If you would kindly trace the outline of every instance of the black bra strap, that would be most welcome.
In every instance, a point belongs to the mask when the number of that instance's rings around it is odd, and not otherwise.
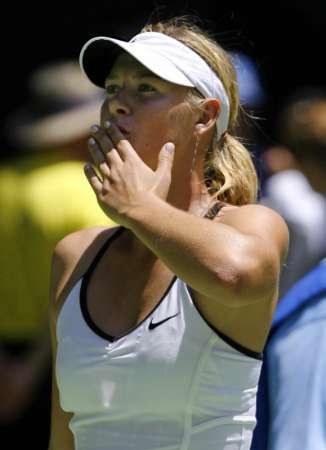
[[[222,202],[218,202],[214,204],[213,207],[211,207],[204,217],[210,219],[214,219],[222,207],[225,206],[225,203]]]

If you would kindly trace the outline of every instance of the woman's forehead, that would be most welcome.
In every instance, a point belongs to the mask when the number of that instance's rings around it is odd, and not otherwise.
[[[142,78],[149,77],[155,80],[155,83],[161,87],[165,92],[176,92],[184,95],[189,88],[179,85],[172,83],[161,78],[147,68],[127,52],[122,52],[117,58],[114,63],[106,79],[106,83],[107,82],[112,79],[123,78],[127,76],[133,78]]]
[[[143,65],[132,56],[126,52],[122,52],[116,59],[108,75],[109,77],[113,77],[123,75],[123,74],[132,72],[134,74],[138,76],[148,76],[160,78],[152,72]]]

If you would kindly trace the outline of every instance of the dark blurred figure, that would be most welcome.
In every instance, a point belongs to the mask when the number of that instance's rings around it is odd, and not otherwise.
[[[261,202],[274,209],[281,214],[288,224],[290,233],[290,245],[287,265],[282,272],[280,287],[280,296],[284,295],[292,285],[326,255],[326,105],[326,94],[324,90],[306,89],[295,94],[286,104],[279,117],[277,124],[280,145],[269,148],[263,153],[263,160],[270,175],[265,184],[265,192]]]
[[[76,61],[52,62],[36,70],[29,80],[31,102],[9,116],[4,130],[10,143],[19,150],[19,157],[9,159],[0,166],[0,202],[1,206],[0,225],[0,428],[1,448],[19,449],[30,448],[41,450],[47,448],[49,436],[51,378],[51,355],[50,351],[47,313],[51,255],[55,244],[67,234],[77,229],[99,225],[110,225],[110,221],[100,209],[84,175],[83,166],[89,158],[85,143],[88,136],[90,126],[97,121],[102,99],[102,91],[91,85],[82,74]]]

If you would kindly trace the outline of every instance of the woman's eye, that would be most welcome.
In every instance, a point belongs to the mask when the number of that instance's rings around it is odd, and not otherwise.
[[[108,95],[112,95],[116,93],[117,93],[120,88],[120,86],[116,84],[111,84],[106,86],[106,91]]]
[[[138,91],[141,92],[156,92],[156,89],[151,85],[144,83],[143,83],[138,86]]]

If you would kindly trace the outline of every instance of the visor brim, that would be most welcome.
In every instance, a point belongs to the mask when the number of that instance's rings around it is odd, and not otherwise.
[[[92,83],[100,87],[104,88],[106,78],[109,74],[115,60],[122,51],[126,51],[128,53],[149,70],[159,77],[169,82],[183,86],[194,87],[188,78],[167,58],[159,51],[154,51],[143,44],[134,42],[127,42],[107,37],[98,37],[90,40],[83,46],[80,55],[80,65],[85,74]]]

